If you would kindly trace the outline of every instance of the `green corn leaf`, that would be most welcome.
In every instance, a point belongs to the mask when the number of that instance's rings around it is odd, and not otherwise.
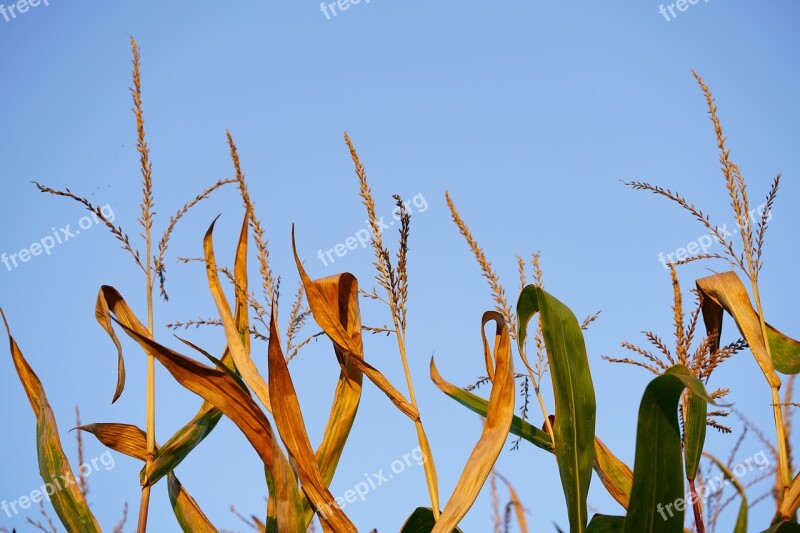
[[[527,325],[533,316],[540,312],[543,333],[549,364],[555,400],[555,421],[553,427],[557,461],[567,504],[571,532],[576,533],[584,532],[588,521],[586,501],[591,477],[594,445],[596,408],[594,391],[583,336],[578,321],[569,308],[539,287],[528,285],[522,292],[517,303],[517,312],[519,319],[519,330],[518,339],[520,352],[524,352],[524,344],[527,334]]]
[[[675,365],[649,383],[644,393],[639,409],[633,483],[625,528],[625,533],[679,533],[683,531],[685,507],[691,507],[691,503],[684,500],[683,464],[681,435],[678,417],[678,404],[683,391],[686,387],[694,394],[708,402],[712,402],[700,381],[692,375],[687,368],[681,365]]]
[[[431,508],[420,507],[415,510],[402,527],[400,533],[431,533],[436,523],[433,513]],[[457,528],[452,531],[455,533],[461,533],[461,529]]]
[[[625,516],[614,516],[598,514],[595,514],[592,518],[587,529],[587,533],[623,533],[625,521]]]
[[[631,489],[633,475],[631,469],[611,452],[600,439],[595,438],[593,468],[610,495],[625,508],[627,508]],[[450,397],[474,412],[485,417],[488,409],[488,401],[472,393],[445,381],[438,374],[433,376],[433,380],[437,387]],[[550,453],[555,453],[549,434],[514,415],[509,433],[517,436]]]

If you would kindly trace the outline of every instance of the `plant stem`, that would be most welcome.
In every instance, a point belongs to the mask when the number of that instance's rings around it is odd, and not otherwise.
[[[546,430],[552,441],[555,447],[555,441],[554,434],[552,426],[548,412],[543,399],[540,392],[539,384],[534,381],[534,388],[545,422],[545,426]]]
[[[430,497],[434,519],[438,520],[440,513],[438,490],[438,478],[428,439],[421,421],[416,419],[415,424],[419,445],[424,457],[424,461],[423,465],[426,477],[427,486]],[[397,340],[406,380],[409,391],[410,402],[415,409],[418,409],[415,392],[406,354],[405,341],[405,333],[401,328],[395,313],[392,313]]]
[[[773,414],[775,422],[779,454],[779,478],[783,488],[783,493],[785,493],[792,481],[792,477],[789,467],[787,441],[781,402],[778,386],[771,389],[772,397]],[[767,334],[767,329],[757,282],[757,274],[751,267],[751,273],[750,278],[760,323],[762,335],[768,357],[772,361],[771,350]]]
[[[146,409],[146,434],[147,456],[146,467],[150,467],[154,460],[155,446],[155,362],[153,354],[147,353],[147,386]],[[151,264],[151,234],[149,225],[147,225],[145,234],[147,255],[146,273],[147,293],[148,327],[151,339],[154,335],[153,288],[153,280]],[[138,526],[137,533],[146,533],[151,487],[148,485],[142,489]]]
[[[534,372],[529,363],[524,348],[520,343],[519,348],[520,355],[529,374],[530,379],[534,386],[534,390],[545,422],[545,428],[552,441],[554,448],[555,446],[555,439],[553,429],[547,409],[540,391],[540,385],[534,376]]]
[[[696,490],[695,483],[695,478],[688,479],[691,493],[691,500],[693,503],[693,508],[695,524],[696,529],[698,533],[705,533],[705,530],[702,515],[702,510],[701,503]]]

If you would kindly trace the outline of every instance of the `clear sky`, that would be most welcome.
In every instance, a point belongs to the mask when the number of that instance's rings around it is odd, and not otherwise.
[[[84,214],[75,203],[37,193],[30,180],[70,189],[108,207],[133,239],[138,233],[139,178],[130,97],[130,35],[141,45],[145,119],[152,153],[159,229],[179,206],[215,180],[233,174],[225,142],[226,128],[235,136],[254,198],[270,239],[273,267],[282,277],[285,306],[298,283],[290,248],[290,224],[296,225],[300,253],[314,278],[348,270],[370,287],[372,254],[359,247],[327,267],[315,256],[360,231],[366,219],[342,133],[349,131],[366,166],[381,215],[391,214],[393,193],[420,199],[412,221],[408,342],[411,366],[446,500],[481,430],[478,418],[440,393],[427,377],[431,353],[447,379],[465,386],[484,372],[479,333],[480,316],[493,302],[478,267],[450,218],[443,196],[448,189],[514,299],[518,285],[515,256],[541,251],[546,288],[581,316],[604,311],[586,335],[598,401],[597,435],[632,466],[638,404],[649,376],[643,370],[604,363],[601,354],[622,355],[621,340],[643,342],[640,330],[651,329],[671,340],[671,282],[658,258],[703,237],[704,229],[664,199],[626,189],[621,180],[648,180],[680,191],[722,223],[732,223],[703,97],[690,74],[695,68],[713,89],[733,154],[748,179],[753,203],[765,195],[772,178],[781,171],[785,179],[767,238],[762,287],[767,319],[789,334],[800,335],[793,303],[800,295],[796,271],[800,162],[797,157],[800,81],[798,71],[800,6],[794,1],[704,1],[661,15],[658,0],[630,2],[436,2],[372,0],[326,16],[316,1],[212,3],[117,2],[44,0],[38,6],[0,18],[0,184],[0,253],[14,254],[69,224],[75,229]],[[80,404],[85,422],[114,421],[144,425],[144,355],[125,339],[129,377],[126,393],[112,407],[116,363],[113,345],[92,317],[98,286],[114,284],[144,316],[144,279],[106,231],[92,225],[80,235],[12,269],[0,264],[0,300],[22,349],[44,383],[68,451],[74,458],[73,407]],[[266,488],[259,459],[235,426],[224,421],[178,470],[179,477],[219,528],[244,531],[228,507],[262,516]],[[176,265],[175,256],[199,257],[203,230],[218,213],[217,255],[230,259],[243,210],[232,188],[204,203],[177,228],[167,261],[171,301],[156,305],[157,337],[175,348],[167,322],[213,316],[214,308],[200,264]],[[373,386],[367,384],[358,418],[331,490],[338,496],[416,447],[415,429]],[[0,499],[15,501],[41,485],[36,463],[34,418],[8,355],[0,357]],[[568,523],[554,459],[524,442],[519,452],[504,451],[497,468],[514,483],[537,531]],[[396,531],[415,507],[427,503],[423,469],[415,465],[345,509],[360,530]],[[313,440],[321,435],[338,371],[328,341],[313,344],[290,364]],[[92,472],[90,502],[104,528],[112,529],[126,500],[136,515],[139,463],[117,455],[114,468]],[[748,353],[722,366],[710,386],[734,388],[731,399],[770,435],[769,388]],[[201,401],[158,368],[158,440],[162,442],[194,415]],[[404,391],[400,361],[392,339],[370,338],[366,357]],[[152,532],[176,531],[163,482],[153,490]],[[486,490],[463,523],[464,531],[488,531],[492,520]],[[590,494],[591,509],[611,514],[621,511],[595,479]],[[221,330],[186,331],[186,336],[216,353],[224,346]],[[27,532],[38,511],[30,508],[0,524]],[[380,326],[390,319],[385,309],[364,302],[365,323]],[[708,448],[725,456],[737,437],[710,435]],[[681,269],[685,291],[705,272],[703,264]],[[765,448],[749,437],[738,451],[742,461]],[[773,509],[764,501],[752,513],[757,525],[766,525]],[[101,456],[103,447],[87,437],[87,458]],[[265,368],[265,347],[257,344],[254,357]]]

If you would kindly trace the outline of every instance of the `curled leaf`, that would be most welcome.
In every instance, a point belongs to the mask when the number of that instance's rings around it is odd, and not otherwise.
[[[747,342],[750,349],[769,384],[773,388],[780,388],[781,380],[777,375],[763,336],[759,317],[753,307],[746,289],[736,272],[725,272],[696,280],[696,285],[702,297],[702,309],[704,321],[709,336],[713,337],[714,341],[710,349],[715,352],[719,347],[719,342],[722,326],[723,311],[727,311],[734,319],[739,330]]]
[[[308,276],[297,253],[293,229],[292,240],[295,260],[307,297],[310,308],[316,322],[338,347],[343,355],[351,359],[354,365],[362,372],[405,414],[414,421],[419,420],[419,412],[380,372],[364,360],[363,347],[360,334],[356,337],[342,325],[340,313],[330,304],[339,300],[332,300],[324,293],[322,288]],[[350,274],[341,274],[342,277],[348,276],[356,283],[355,278]]]
[[[501,314],[490,311],[483,314],[481,326],[482,337],[487,351],[486,334],[483,328],[489,322],[494,321],[496,325],[494,354],[486,356],[487,365],[493,366],[493,380],[483,432],[478,442],[473,450],[450,498],[444,508],[432,531],[438,533],[452,531],[471,508],[502,450],[511,426],[515,402],[515,386],[513,365],[508,328]],[[432,358],[431,363],[431,376],[434,381],[443,381]]]

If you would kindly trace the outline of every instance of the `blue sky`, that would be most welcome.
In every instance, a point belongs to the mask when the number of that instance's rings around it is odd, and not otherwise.
[[[621,180],[648,180],[680,191],[711,214],[717,224],[732,223],[703,97],[690,74],[695,68],[713,89],[734,158],[749,181],[752,203],[763,197],[777,172],[785,177],[767,241],[761,288],[768,321],[797,337],[795,320],[798,211],[790,208],[800,194],[796,124],[800,123],[797,26],[800,7],[788,0],[765,3],[701,1],[666,21],[656,1],[583,3],[363,2],[327,19],[316,1],[177,4],[51,0],[5,21],[1,14],[0,183],[0,253],[14,254],[69,224],[76,229],[83,215],[76,204],[37,193],[30,180],[74,191],[108,207],[133,238],[138,232],[139,177],[130,96],[130,35],[141,46],[145,117],[156,182],[157,228],[163,228],[171,213],[216,179],[232,175],[224,131],[232,131],[270,242],[273,268],[282,276],[285,305],[297,284],[289,240],[294,222],[301,254],[314,278],[350,270],[368,287],[373,279],[371,251],[357,248],[327,267],[315,257],[363,228],[365,215],[342,133],[347,130],[361,153],[381,214],[390,215],[394,193],[426,200],[412,220],[408,343],[412,370],[446,500],[480,432],[479,419],[441,394],[427,377],[432,352],[444,377],[465,385],[483,373],[478,320],[493,303],[481,273],[449,216],[443,193],[449,191],[514,299],[518,284],[515,256],[541,251],[546,288],[581,316],[604,311],[585,337],[598,398],[598,436],[632,465],[638,403],[649,376],[642,370],[601,362],[601,354],[622,355],[620,340],[642,341],[641,329],[671,337],[671,283],[658,258],[704,236],[703,228],[663,199],[628,190]],[[114,284],[143,315],[145,282],[108,232],[87,223],[80,235],[10,270],[0,264],[0,301],[21,347],[45,385],[69,453],[74,454],[73,407],[80,404],[85,422],[114,421],[144,425],[144,356],[127,341],[128,389],[112,407],[116,363],[112,344],[92,317],[98,286]],[[266,488],[257,456],[233,424],[224,421],[180,468],[177,474],[219,528],[244,530],[228,507],[261,516]],[[175,256],[199,257],[202,233],[216,214],[218,256],[230,258],[243,212],[232,188],[197,207],[175,232],[168,259],[170,302],[156,304],[157,337],[175,346],[165,323],[214,314],[201,265],[176,265]],[[416,448],[415,430],[374,387],[367,385],[354,431],[331,490],[337,495]],[[15,500],[41,485],[35,458],[35,422],[8,355],[0,358],[1,435],[0,499]],[[502,456],[497,468],[513,482],[539,531],[567,521],[554,460],[526,445]],[[423,469],[415,465],[346,510],[360,530],[396,531],[415,507],[427,503]],[[291,364],[313,441],[321,435],[337,373],[328,342],[318,342]],[[92,473],[90,500],[102,526],[112,529],[126,500],[136,514],[139,464],[117,456],[114,468]],[[730,399],[771,435],[768,385],[747,353],[721,367],[710,385],[734,388]],[[158,368],[158,441],[164,441],[194,414],[201,401]],[[402,369],[391,339],[369,338],[366,357],[402,389]],[[153,490],[152,531],[176,531],[163,482]],[[486,492],[463,523],[464,531],[487,531],[492,522]],[[224,345],[220,330],[191,330],[186,336],[215,352]],[[595,478],[589,497],[593,511],[620,512]],[[365,323],[381,326],[390,319],[385,309],[364,302]],[[702,264],[680,270],[685,290],[707,272]],[[736,437],[710,436],[708,448],[726,456]],[[770,501],[753,510],[754,523],[765,526],[772,513]],[[38,512],[30,509],[0,524],[26,531],[25,518]],[[749,437],[738,452],[744,460],[765,447]],[[87,457],[99,457],[105,449],[87,438]],[[257,345],[256,356],[264,369],[266,350]]]

